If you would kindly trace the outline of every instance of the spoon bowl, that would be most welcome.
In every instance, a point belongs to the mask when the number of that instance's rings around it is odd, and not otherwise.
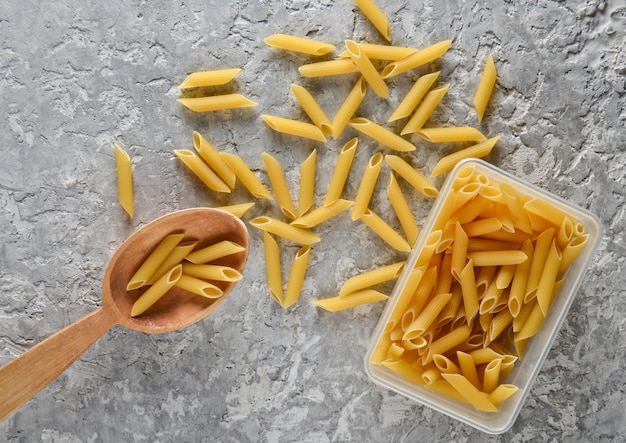
[[[51,336],[0,368],[0,421],[4,420],[56,378],[116,323],[144,333],[163,333],[178,330],[197,322],[215,310],[232,290],[236,282],[212,282],[223,291],[223,295],[215,299],[209,299],[188,292],[177,287],[172,288],[143,314],[136,317],[131,317],[131,309],[141,290],[127,291],[126,287],[133,274],[164,237],[174,233],[183,233],[186,240],[197,241],[197,250],[227,239],[244,247],[243,251],[216,260],[212,263],[231,267],[242,273],[248,257],[249,239],[246,227],[240,219],[224,211],[208,208],[193,208],[170,213],[151,222],[131,235],[116,251],[110,261],[105,272],[102,289],[102,306]]]

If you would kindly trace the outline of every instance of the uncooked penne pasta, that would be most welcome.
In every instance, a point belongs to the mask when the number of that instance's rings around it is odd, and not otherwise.
[[[175,286],[200,296],[211,299],[220,297],[223,295],[223,291],[215,285],[198,278],[183,274],[176,283]]]
[[[223,281],[230,282],[235,282],[242,279],[241,273],[235,269],[227,266],[218,265],[202,264],[188,263],[186,262],[182,264],[183,268],[183,274],[198,278],[205,280]]]
[[[460,372],[472,385],[478,389],[481,389],[481,382],[480,382],[476,367],[476,363],[472,355],[462,351],[457,351],[456,354],[459,365],[461,371]]]
[[[527,213],[524,210],[518,194],[510,184],[506,183],[500,183],[500,189],[505,199],[506,204],[513,218],[514,225],[526,233],[533,233],[533,231],[530,220]]]
[[[565,247],[562,252],[562,257],[558,275],[563,275],[569,267],[588,242],[589,234],[585,234],[572,238]]]
[[[264,230],[263,237],[267,280],[267,284],[270,295],[279,305],[283,306],[284,302],[283,285],[282,281],[280,255],[280,250],[278,245],[272,234]]]
[[[493,232],[500,230],[502,227],[502,223],[498,218],[494,217],[490,217],[488,218],[484,218],[467,223],[463,224],[463,229],[468,237],[476,237]]]
[[[355,0],[355,4],[386,40],[391,42],[391,27],[388,19],[385,15],[375,3],[373,0]]]
[[[498,407],[507,399],[514,394],[519,390],[515,385],[509,384],[500,384],[495,390],[491,392],[487,398],[494,406]]]
[[[324,299],[318,299],[314,301],[317,306],[331,312],[336,312],[341,310],[348,309],[358,306],[375,302],[387,300],[388,296],[372,289],[364,289],[340,296],[337,296]]]
[[[299,249],[293,262],[285,293],[284,302],[284,308],[287,308],[294,304],[298,299],[300,295],[310,256],[311,247],[310,245],[306,245]]]
[[[248,203],[244,203],[224,206],[217,207],[215,208],[229,213],[235,216],[240,218],[251,208],[256,204],[253,201]]]
[[[460,282],[461,278],[461,273],[466,266],[467,260],[468,237],[460,223],[456,221],[454,232],[454,240],[452,244],[451,263],[451,273],[456,280]]]
[[[180,89],[214,86],[224,85],[233,79],[241,70],[240,68],[234,68],[230,69],[212,70],[194,72],[188,75],[184,81],[179,86]]]
[[[482,391],[488,394],[492,392],[498,386],[500,378],[500,371],[502,363],[502,359],[495,359],[488,363],[484,370],[483,381],[483,387]]]
[[[357,43],[351,40],[346,40],[345,43],[348,53],[352,61],[362,75],[365,80],[378,96],[385,98],[388,98],[389,93],[387,85],[378,72],[370,60]]]
[[[370,59],[387,60],[398,60],[406,57],[417,51],[417,48],[408,47],[404,47],[389,45],[365,43],[359,43],[361,49]],[[338,55],[341,57],[349,57],[348,52],[346,50]]]
[[[178,264],[194,249],[198,242],[196,241],[184,241],[177,244],[177,246],[170,252],[153,273],[147,284],[151,285],[171,269]]]
[[[475,266],[491,266],[514,265],[522,263],[528,259],[527,255],[524,252],[516,250],[506,250],[502,251],[486,251],[468,252],[467,257],[473,261]]]
[[[529,214],[535,215],[548,221],[558,228],[562,225],[564,217],[565,218],[569,216],[567,215],[552,204],[540,199],[532,199],[523,204],[524,208]]]
[[[266,152],[262,152],[262,158],[278,204],[283,214],[292,220],[297,219],[295,207],[288,188],[281,165],[276,159]]]
[[[354,203],[351,201],[340,199],[330,205],[317,208],[298,218],[290,223],[293,226],[301,228],[312,228],[324,222],[337,215],[343,211],[351,207]]]
[[[479,311],[479,302],[475,280],[474,265],[473,261],[470,259],[460,273],[460,281],[463,298],[463,303],[466,320],[468,325],[472,323],[472,322]]]
[[[514,317],[517,317],[521,311],[525,296],[526,286],[530,269],[531,260],[527,260],[515,267],[515,273],[512,280],[509,293],[509,302],[508,300],[509,310]],[[529,257],[533,257],[534,248],[530,238],[523,243],[521,250]]]
[[[405,239],[401,236],[390,226],[382,219],[370,209],[367,209],[363,215],[359,219],[362,221],[374,232],[382,239],[392,247],[397,250],[403,252],[411,252],[411,247]]]
[[[158,268],[167,258],[182,240],[185,234],[170,234],[163,238],[141,264],[139,268],[134,272],[127,285],[127,291],[136,289],[148,284],[154,274]]]
[[[155,284],[151,286],[135,301],[131,309],[131,316],[135,317],[143,313],[155,303],[181,279],[182,275],[182,265],[177,265],[155,282]]]
[[[465,324],[452,330],[446,334],[441,336],[436,340],[431,343],[429,351],[422,359],[422,364],[425,365],[432,362],[434,355],[441,354],[453,349],[467,340],[471,332],[471,328]]]
[[[132,164],[129,155],[116,144],[114,144],[117,174],[118,196],[118,200],[123,209],[124,209],[132,219],[134,215],[133,190],[132,185]]]
[[[562,258],[562,254],[557,245],[555,239],[553,239],[547,255],[544,267],[543,267],[537,288],[536,297],[538,303],[544,316],[545,317],[552,302],[553,289],[557,279]]]
[[[320,238],[315,234],[305,229],[299,228],[266,216],[261,216],[255,218],[249,222],[252,226],[262,230],[303,245],[308,245],[319,242]]]
[[[356,275],[347,280],[341,288],[339,292],[339,296],[343,296],[368,288],[372,286],[398,278],[404,266],[405,261],[402,261],[377,268],[367,272]]]
[[[384,145],[394,150],[404,152],[416,150],[416,147],[408,141],[389,130],[377,124],[366,118],[355,118],[349,121],[349,125],[355,129],[373,138]]]
[[[209,188],[217,192],[231,193],[231,189],[200,157],[193,152],[188,150],[175,150],[174,154]]]
[[[284,118],[272,115],[262,114],[261,117],[269,127],[278,132],[323,142],[327,140],[321,130],[313,124],[291,119]]]
[[[442,374],[442,377],[447,381],[470,403],[477,409],[481,411],[492,412],[497,412],[498,410],[496,406],[492,403],[475,387],[461,374]]]
[[[333,136],[335,140],[339,138],[345,128],[361,104],[366,94],[366,84],[365,79],[361,76],[352,89],[340,107],[335,116],[332,123],[333,127]]]
[[[319,56],[327,54],[335,49],[334,45],[298,36],[283,34],[274,34],[264,39],[264,41],[267,45],[281,49],[304,53],[310,55]]]
[[[231,189],[235,187],[236,181],[236,175],[224,160],[220,156],[218,152],[199,132],[195,131],[193,133],[193,142],[195,150],[198,154],[207,164],[222,180]]]
[[[420,50],[402,59],[390,63],[382,70],[382,77],[387,79],[426,64],[440,57],[445,54],[451,45],[452,41],[450,40],[444,40]]]
[[[347,74],[359,72],[358,68],[354,64],[351,59],[341,59],[318,62],[306,64],[299,67],[298,70],[303,76],[312,78]]]
[[[429,301],[417,317],[408,327],[402,339],[408,339],[420,336],[434,323],[440,313],[449,301],[452,296],[453,295],[450,293],[436,295]]]
[[[401,135],[404,135],[415,132],[421,129],[447,93],[451,85],[447,84],[431,90],[426,95],[415,111],[401,131]]]
[[[458,142],[471,141],[478,142],[485,141],[486,137],[477,129],[469,126],[458,126],[454,127],[442,127],[422,129],[415,132],[426,140],[435,143]]]
[[[313,205],[315,192],[315,184],[317,151],[314,149],[307,159],[301,164],[300,171],[300,180],[299,195],[297,215],[298,218],[306,214]]]
[[[321,130],[323,134],[331,136],[333,135],[332,130],[332,124],[324,112],[315,99],[307,89],[299,85],[291,84],[291,91],[303,109],[315,126],[316,126]]]
[[[490,97],[496,82],[497,75],[495,65],[491,54],[489,54],[477,89],[473,100],[475,109],[477,113],[479,122],[482,120]]]
[[[420,76],[391,115],[387,121],[390,122],[407,117],[415,110],[418,104],[425,96],[441,72],[436,70],[436,72]]]
[[[355,155],[358,144],[358,138],[353,138],[345,144],[340,152],[334,167],[332,176],[328,186],[324,202],[324,206],[330,206],[340,199],[346,181]]]
[[[367,165],[363,174],[355,199],[351,214],[352,221],[360,218],[366,211],[368,209],[370,200],[377,182],[378,177],[383,165],[383,157],[380,152],[373,155]]]
[[[469,147],[453,153],[441,158],[435,166],[431,174],[431,178],[451,170],[457,163],[466,158],[481,158],[487,156],[492,150],[498,140],[499,140],[500,136],[496,136],[489,139]]]
[[[234,242],[225,240],[219,242],[189,253],[185,258],[188,262],[199,264],[208,264],[220,258],[245,251],[244,247]]]
[[[237,108],[252,107],[257,105],[257,103],[237,93],[228,94],[188,98],[180,98],[176,100],[189,109],[196,112],[207,112],[232,109]]]
[[[535,243],[526,285],[524,303],[528,303],[529,299],[535,297],[541,274],[545,264],[554,235],[554,229],[552,228],[541,233],[537,238]]]
[[[386,155],[385,159],[388,165],[399,175],[417,190],[427,197],[436,197],[438,194],[438,190],[423,176],[415,169],[403,159],[401,157],[394,155]]]
[[[271,194],[259,180],[244,161],[243,159],[236,155],[223,152],[220,152],[220,155],[228,165],[235,173],[237,177],[247,190],[256,197],[266,199],[273,199]]]
[[[393,209],[399,221],[409,245],[414,245],[418,234],[418,225],[412,212],[393,173],[391,171],[387,189],[387,194]]]

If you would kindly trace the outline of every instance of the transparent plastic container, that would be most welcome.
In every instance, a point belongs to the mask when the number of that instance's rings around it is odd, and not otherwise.
[[[370,378],[376,383],[474,427],[489,434],[500,434],[510,429],[514,423],[546,358],[561,325],[572,303],[601,237],[602,230],[600,222],[595,215],[501,170],[493,165],[477,159],[467,159],[456,165],[445,182],[418,239],[407,261],[405,270],[396,283],[390,298],[374,332],[365,359],[365,369]],[[501,404],[498,412],[482,412],[467,404],[412,383],[384,366],[372,363],[371,358],[387,323],[421,251],[455,179],[460,171],[470,166],[496,183],[507,183],[513,186],[520,195],[525,195],[545,201],[581,222],[589,238],[587,244],[571,265],[565,275],[565,282],[555,297],[540,329],[528,342],[523,357],[515,363],[514,368],[503,381],[518,386],[520,390]]]

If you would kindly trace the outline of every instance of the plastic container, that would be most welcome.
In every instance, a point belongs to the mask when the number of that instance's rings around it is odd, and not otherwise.
[[[492,165],[481,160],[469,159],[457,164],[448,177],[416,243],[408,259],[403,273],[398,280],[374,333],[365,360],[365,368],[367,373],[374,382],[489,434],[497,434],[505,432],[511,428],[517,417],[536,377],[542,366],[563,321],[571,305],[601,237],[601,225],[596,216],[522,180],[507,173]],[[565,275],[565,282],[555,297],[540,329],[528,342],[523,357],[515,363],[514,368],[503,381],[517,386],[520,390],[500,405],[498,412],[481,412],[471,405],[443,395],[412,383],[384,366],[371,363],[371,358],[393,310],[422,249],[427,236],[430,232],[455,179],[463,169],[472,166],[475,172],[483,174],[493,182],[511,184],[520,195],[527,195],[547,202],[580,221],[589,237],[587,244],[571,265]]]

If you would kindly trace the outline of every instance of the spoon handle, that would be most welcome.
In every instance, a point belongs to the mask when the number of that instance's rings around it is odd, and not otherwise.
[[[41,342],[0,368],[0,423],[33,397],[41,390],[54,380],[89,348],[109,329],[118,322],[115,316],[107,307],[100,307]]]

